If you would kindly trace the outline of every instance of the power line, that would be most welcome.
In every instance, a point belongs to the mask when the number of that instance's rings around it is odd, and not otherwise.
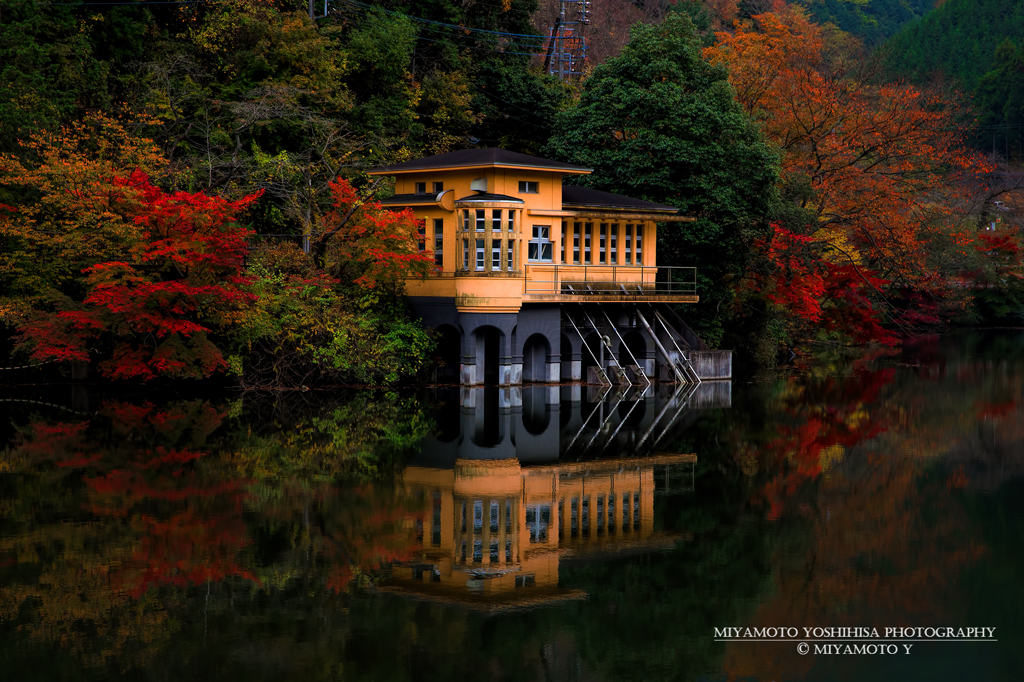
[[[352,5],[370,10],[378,10],[385,13],[405,18],[416,22],[441,26],[452,28],[462,31],[467,31],[494,35],[527,38],[542,40],[543,36],[527,34],[519,34],[508,32],[479,29],[436,21],[413,16],[352,0],[341,0],[346,4]]]
[[[450,35],[444,28],[435,28],[431,24],[437,24],[451,28],[461,32],[469,32],[482,33],[488,36],[518,36],[522,34],[505,33],[489,31],[481,29],[475,29],[425,20],[395,12],[381,10],[391,15],[405,18],[415,22],[422,22],[428,25],[418,27],[420,29],[446,36]],[[537,52],[512,52],[502,49],[466,46],[473,49],[528,56],[542,56]],[[368,16],[370,10],[363,9],[366,5],[345,0],[345,4],[352,5],[351,10],[361,16]],[[509,41],[500,44],[523,49],[536,49],[539,45]],[[443,41],[422,36],[416,38],[430,42],[445,43]],[[536,39],[539,42],[543,40],[543,36],[528,36]]]

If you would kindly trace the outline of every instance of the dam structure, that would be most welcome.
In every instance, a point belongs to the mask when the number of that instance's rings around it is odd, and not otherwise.
[[[411,210],[419,221],[419,249],[433,253],[436,268],[429,277],[406,280],[412,313],[439,333],[441,354],[436,380],[470,386],[483,385],[513,386],[533,382],[577,381],[608,386],[649,386],[652,381],[691,383],[732,378],[732,352],[712,350],[688,328],[679,309],[698,302],[695,268],[657,266],[657,226],[694,221],[673,207],[562,182],[568,176],[587,175],[591,169],[501,149],[488,148],[461,150],[372,169],[370,175],[395,177],[395,194],[381,202],[386,208]]]

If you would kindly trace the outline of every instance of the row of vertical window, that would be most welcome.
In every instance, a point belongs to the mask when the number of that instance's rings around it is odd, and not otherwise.
[[[437,266],[443,266],[443,249],[444,239],[443,231],[444,221],[440,218],[433,218],[434,261]],[[426,250],[427,242],[427,226],[426,219],[420,222],[418,229],[418,248],[421,252]]]
[[[560,262],[568,264],[642,265],[643,224],[625,224],[622,230],[618,223],[600,223],[595,235],[593,222],[573,222],[571,235],[568,221],[562,221],[562,232]],[[487,251],[490,251],[490,270],[514,270],[514,240],[486,239],[463,239],[463,269],[486,270]],[[506,225],[509,232],[514,232],[515,210],[491,209],[491,215],[487,216],[487,209],[463,210],[463,231],[487,232],[488,221],[492,232],[502,232]],[[553,262],[553,244],[548,225],[533,225],[527,253],[529,261]],[[435,218],[433,222],[433,245],[435,264],[443,267],[443,219]],[[419,225],[419,251],[426,250],[428,238],[426,220]],[[502,261],[501,241],[506,242],[508,254]]]
[[[463,270],[489,271],[493,272],[502,271],[515,271],[515,252],[517,241],[512,239],[505,241],[494,239],[463,239],[462,243],[463,255]]]
[[[595,234],[594,223],[588,222],[573,222],[570,230],[569,221],[562,221],[561,227],[562,231],[560,261],[566,264],[642,265],[643,224],[625,224],[621,231],[619,223],[600,223]]]
[[[488,271],[514,271],[516,267],[515,252],[517,241],[512,239],[494,238],[462,239],[463,262],[461,267],[465,270]],[[435,264],[440,267],[444,267],[444,221],[440,218],[433,218],[433,247]],[[427,247],[427,225],[425,220],[420,223],[418,230],[418,250],[425,251]],[[493,214],[492,232],[501,232],[504,224],[501,210],[495,210]],[[464,211],[464,224],[469,225],[472,219],[486,212],[482,210]],[[509,210],[507,226],[510,232],[514,229],[514,212]],[[482,226],[478,231],[487,232]],[[486,226],[486,222],[477,224]]]
[[[487,231],[489,222],[491,231],[500,232],[506,225],[509,232],[515,231],[515,210],[491,209],[488,217],[488,209],[463,209],[463,231],[470,231],[483,232]]]

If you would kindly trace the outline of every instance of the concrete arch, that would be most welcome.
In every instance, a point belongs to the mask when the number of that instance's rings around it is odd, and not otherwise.
[[[436,381],[443,383],[458,383],[460,375],[462,336],[461,330],[450,324],[442,324],[435,328],[438,335],[438,351],[437,356],[438,362],[436,372]]]
[[[588,368],[592,366],[596,367],[600,367],[600,362],[604,355],[603,341],[598,333],[592,332],[586,336],[585,340],[586,348],[581,348],[581,365],[582,379],[588,382]]]
[[[535,333],[526,339],[523,348],[522,360],[523,368],[522,378],[523,382],[540,382],[549,380],[547,370],[548,360],[551,355],[551,343],[545,334]]]
[[[618,355],[619,363],[623,366],[638,364],[642,367],[644,367],[649,345],[650,345],[642,332],[638,330],[633,330],[623,335],[623,343],[619,344]]]
[[[548,387],[524,387],[523,394],[522,420],[525,431],[532,436],[542,436],[550,429],[551,415],[551,407],[548,403],[546,393]]]
[[[578,381],[581,377],[581,340],[577,338],[573,339],[565,334],[560,334],[559,341],[560,378],[563,380],[573,380]]]
[[[505,333],[497,327],[490,325],[479,325],[473,332],[475,344],[478,383],[497,385],[502,382],[501,373],[502,357],[508,355],[502,351],[507,347]]]

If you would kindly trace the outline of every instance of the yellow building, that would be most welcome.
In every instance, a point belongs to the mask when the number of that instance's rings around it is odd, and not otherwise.
[[[392,208],[411,208],[421,221],[421,249],[433,251],[437,272],[425,279],[409,279],[407,289],[414,312],[442,334],[443,367],[439,368],[438,379],[457,379],[464,385],[491,383],[502,385],[588,379],[602,383],[647,383],[651,377],[684,382],[731,377],[731,355],[709,351],[667,304],[697,304],[695,269],[657,267],[657,225],[693,221],[673,207],[563,183],[564,176],[588,175],[591,169],[494,148],[462,150],[374,169],[370,174],[395,176],[395,195],[382,203]]]
[[[453,469],[407,467],[402,476],[408,493],[420,495],[424,502],[421,562],[394,567],[386,591],[489,610],[503,610],[587,597],[584,592],[559,587],[559,562],[563,558],[668,548],[684,538],[656,530],[654,522],[655,469],[696,463],[696,455],[678,454],[649,457],[523,467],[517,459],[457,460]]]

